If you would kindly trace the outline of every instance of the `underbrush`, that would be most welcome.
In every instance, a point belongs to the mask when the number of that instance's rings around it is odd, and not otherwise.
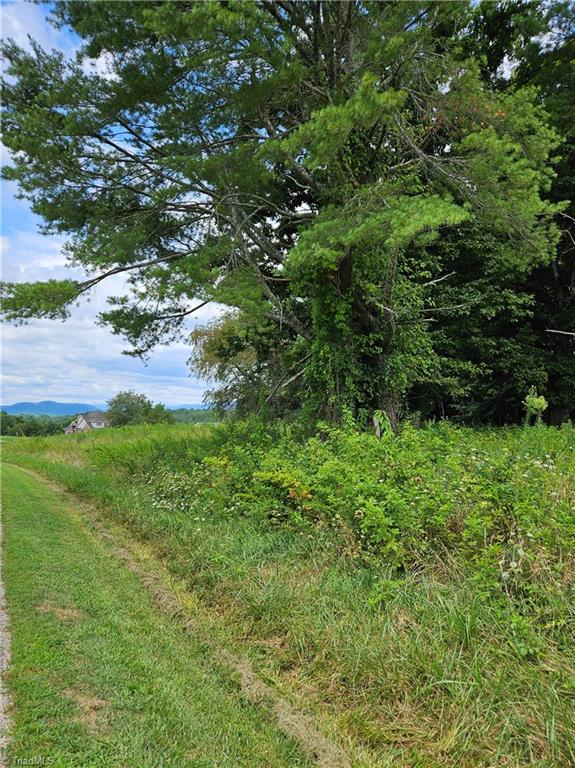
[[[570,557],[575,548],[575,433],[572,427],[493,430],[480,431],[439,424],[420,430],[406,426],[398,436],[386,435],[380,440],[371,435],[323,427],[316,436],[299,441],[283,427],[265,428],[253,421],[175,435],[130,435],[128,439],[91,446],[85,455],[88,463],[121,476],[137,477],[145,486],[153,508],[171,516],[204,516],[245,517],[273,527],[284,526],[307,533],[329,528],[333,542],[344,556],[370,564],[384,563],[399,574],[421,567],[438,557],[455,559],[487,593],[536,603],[558,590],[562,595],[572,576]]]
[[[333,729],[363,755],[357,765],[421,766],[575,766],[575,637],[574,606],[575,484],[575,432],[571,426],[476,430],[438,423],[419,430],[406,425],[398,436],[375,436],[323,427],[312,437],[299,436],[282,424],[271,427],[253,421],[212,426],[152,427],[103,431],[95,435],[12,441],[3,449],[7,460],[33,467],[65,484],[75,492],[101,502],[112,515],[154,546],[176,574],[223,615],[266,674],[326,715]]]

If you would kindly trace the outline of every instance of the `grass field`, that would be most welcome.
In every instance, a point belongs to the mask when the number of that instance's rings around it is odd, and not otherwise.
[[[4,575],[12,637],[12,664],[8,682],[12,691],[14,726],[9,764],[45,764],[71,768],[143,766],[231,766],[305,766],[310,764],[295,744],[282,734],[268,713],[253,706],[240,695],[238,680],[213,657],[212,649],[154,604],[151,594],[117,556],[110,545],[87,526],[68,500],[13,466],[5,466],[3,476],[5,555]],[[45,763],[22,763],[37,758]]]
[[[260,679],[297,709],[312,714],[321,731],[344,748],[351,766],[399,768],[561,768],[575,764],[575,656],[574,589],[575,441],[572,427],[474,431],[439,425],[380,440],[355,433],[328,433],[310,440],[285,433],[273,434],[252,424],[241,427],[158,427],[111,430],[92,435],[13,440],[4,446],[4,460],[38,471],[93,505],[90,512],[154,553],[193,600],[220,646],[249,659]],[[218,765],[219,746],[215,743],[205,765]],[[94,694],[108,701],[109,690]]]

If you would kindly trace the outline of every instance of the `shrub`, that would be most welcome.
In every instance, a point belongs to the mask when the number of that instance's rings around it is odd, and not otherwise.
[[[154,503],[176,513],[189,512],[222,516],[249,516],[263,524],[282,525],[309,531],[319,528],[330,531],[346,552],[367,562],[386,563],[398,571],[416,568],[440,556],[455,557],[480,580],[485,590],[537,603],[538,595],[552,593],[557,579],[549,579],[549,569],[561,569],[575,546],[574,428],[502,429],[473,430],[441,423],[418,429],[407,424],[397,436],[388,431],[378,440],[374,435],[322,426],[315,436],[297,440],[283,427],[268,427],[254,420],[223,425],[174,439],[142,439],[96,449],[90,454],[119,468],[144,472]]]

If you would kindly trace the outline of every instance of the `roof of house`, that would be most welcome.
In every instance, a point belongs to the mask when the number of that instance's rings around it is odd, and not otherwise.
[[[96,421],[107,421],[107,413],[100,411],[92,411],[91,412],[87,412],[81,414],[85,420],[89,422]]]

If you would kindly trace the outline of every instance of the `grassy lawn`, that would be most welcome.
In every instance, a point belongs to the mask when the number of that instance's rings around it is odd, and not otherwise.
[[[191,766],[195,768],[232,767],[304,766],[308,764],[293,742],[282,734],[265,711],[251,704],[241,695],[236,677],[214,661],[209,646],[185,632],[180,623],[160,610],[143,584],[114,554],[109,543],[95,537],[63,497],[9,464],[3,468],[4,539],[4,575],[12,641],[12,661],[8,681],[13,700],[13,732],[9,760],[40,757],[61,768]]]

